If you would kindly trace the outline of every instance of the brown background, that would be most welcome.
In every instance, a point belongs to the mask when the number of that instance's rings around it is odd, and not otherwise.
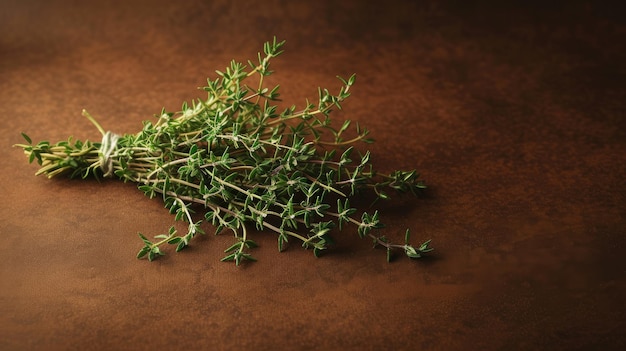
[[[0,350],[139,350],[143,349],[354,350],[532,350],[604,350],[625,348],[625,296],[626,158],[624,14],[619,7],[594,1],[569,1],[564,5],[486,1],[381,1],[5,1],[0,1],[1,212],[0,223]],[[159,201],[146,199],[132,184],[33,177],[36,169],[14,145],[24,130],[34,139],[60,140],[72,136],[99,140],[97,131],[79,113],[85,107],[113,132],[134,132],[159,109],[178,110],[182,102],[203,95],[195,89],[232,59],[254,59],[263,42],[275,36],[287,40],[286,53],[273,64],[285,102],[303,104],[305,97],[315,97],[317,86],[339,88],[335,75],[358,74],[357,85],[339,118],[353,119],[370,128],[378,142],[369,147],[380,169],[417,168],[431,187],[423,199],[402,198],[380,205],[388,235],[401,240],[405,227],[411,227],[414,240],[431,238],[436,250],[429,260],[385,262],[384,254],[349,230],[336,236],[338,245],[319,260],[296,246],[278,255],[275,235],[255,235],[262,247],[254,252],[259,262],[241,267],[219,262],[231,236],[203,236],[188,250],[151,263],[134,259],[141,245],[135,233],[157,234],[166,230],[173,220]]]

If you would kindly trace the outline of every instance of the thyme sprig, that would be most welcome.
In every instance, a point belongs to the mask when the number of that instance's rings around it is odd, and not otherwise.
[[[382,226],[378,211],[358,213],[351,203],[353,196],[365,189],[370,189],[379,199],[387,199],[389,189],[402,193],[417,193],[426,187],[415,170],[379,174],[373,169],[369,152],[357,153],[354,146],[358,142],[371,143],[368,130],[347,119],[338,127],[332,125],[329,114],[349,97],[356,76],[345,79],[338,77],[342,84],[336,95],[319,87],[317,104],[307,100],[303,109],[297,109],[295,105],[279,110],[279,86],[267,88],[263,79],[273,73],[269,68],[271,59],[281,54],[284,43],[275,39],[265,44],[256,62],[248,61],[247,65],[233,60],[224,71],[216,71],[217,77],[202,88],[207,94],[206,98],[183,103],[181,111],[174,113],[163,110],[156,117],[156,122],[145,121],[142,130],[135,134],[116,135],[105,131],[91,115],[83,110],[83,115],[91,121],[102,135],[102,142],[81,141],[70,139],[53,144],[45,140],[34,145],[29,135],[21,133],[28,144],[19,144],[31,162],[36,161],[41,166],[36,174],[51,177],[67,172],[70,177],[114,177],[139,184],[138,188],[148,197],[162,197],[165,206],[176,219],[188,223],[186,233],[179,233],[173,225],[166,234],[160,234],[151,239],[139,232],[143,245],[136,257],[152,260],[163,254],[162,247],[167,244],[174,245],[176,252],[185,249],[196,235],[204,233],[200,225],[206,221],[216,227],[216,234],[228,229],[234,233],[235,243],[226,249],[222,261],[233,261],[238,265],[244,260],[255,260],[248,250],[257,246],[248,229],[252,225],[259,231],[270,230],[277,234],[279,252],[291,240],[295,240],[318,256],[333,243],[331,236],[335,227],[341,230],[347,224],[354,225],[360,238],[370,238],[376,246],[383,246],[387,251],[387,259],[391,260],[393,250],[399,249],[411,258],[418,258],[432,250],[427,241],[416,247],[410,244],[407,229],[404,244],[395,244],[377,233]],[[200,209],[205,214],[199,221],[194,211]]]

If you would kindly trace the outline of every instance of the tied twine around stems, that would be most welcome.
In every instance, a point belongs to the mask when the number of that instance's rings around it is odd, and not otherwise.
[[[120,135],[113,133],[109,131],[105,131],[95,119],[95,118],[88,113],[84,108],[82,111],[82,115],[88,119],[98,130],[102,135],[102,141],[100,147],[98,151],[100,166],[104,174],[104,177],[112,176],[114,168],[113,167],[113,161],[111,157],[112,153],[115,151]]]
[[[120,136],[117,134],[107,131],[103,136],[101,144],[98,152],[100,160],[100,165],[101,169],[104,174],[104,177],[108,177],[112,176],[113,172],[113,161],[111,157],[117,146],[117,142]]]

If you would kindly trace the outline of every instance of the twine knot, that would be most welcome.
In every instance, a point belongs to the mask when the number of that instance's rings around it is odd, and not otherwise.
[[[99,151],[100,165],[101,169],[104,174],[104,177],[112,176],[113,172],[113,161],[111,157],[117,146],[117,142],[120,136],[117,134],[108,131],[104,133]]]

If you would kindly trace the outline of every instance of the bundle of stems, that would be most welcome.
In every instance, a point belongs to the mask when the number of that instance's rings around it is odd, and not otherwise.
[[[358,236],[372,239],[375,245],[385,247],[389,261],[395,248],[412,258],[418,258],[432,250],[427,241],[416,247],[410,244],[407,229],[404,244],[394,244],[377,232],[383,227],[377,211],[357,213],[357,209],[351,206],[350,199],[362,190],[369,189],[379,198],[388,199],[387,188],[403,193],[417,193],[426,187],[415,170],[379,174],[372,167],[369,152],[355,153],[354,143],[371,141],[369,131],[356,124],[354,136],[346,139],[351,123],[348,119],[338,127],[331,125],[330,112],[348,98],[356,76],[345,79],[339,77],[342,86],[336,95],[320,87],[317,103],[306,102],[305,108],[278,108],[279,86],[266,88],[263,79],[271,74],[270,60],[282,53],[284,42],[275,39],[266,43],[256,62],[248,61],[247,65],[234,61],[214,80],[209,79],[203,88],[209,96],[182,105],[181,111],[173,113],[162,110],[154,123],[146,121],[139,133],[118,135],[105,131],[91,115],[83,110],[83,114],[96,126],[102,135],[101,142],[81,141],[70,139],[53,144],[44,140],[35,145],[27,134],[21,133],[28,144],[19,144],[31,162],[36,161],[41,166],[36,174],[51,177],[67,173],[71,177],[114,177],[139,184],[138,188],[151,198],[159,196],[176,219],[189,223],[186,232],[180,234],[173,225],[167,233],[150,239],[139,232],[143,245],[136,257],[152,260],[165,253],[160,249],[167,244],[175,245],[176,251],[184,249],[197,234],[204,234],[201,225],[205,220],[216,227],[216,234],[228,229],[234,233],[235,243],[225,250],[223,261],[233,261],[238,265],[244,260],[255,260],[248,250],[258,245],[250,237],[248,226],[255,226],[258,231],[270,230],[277,234],[279,252],[291,240],[297,240],[317,256],[332,243],[331,234],[349,224],[356,226]],[[199,209],[205,214],[200,221],[193,213]]]

